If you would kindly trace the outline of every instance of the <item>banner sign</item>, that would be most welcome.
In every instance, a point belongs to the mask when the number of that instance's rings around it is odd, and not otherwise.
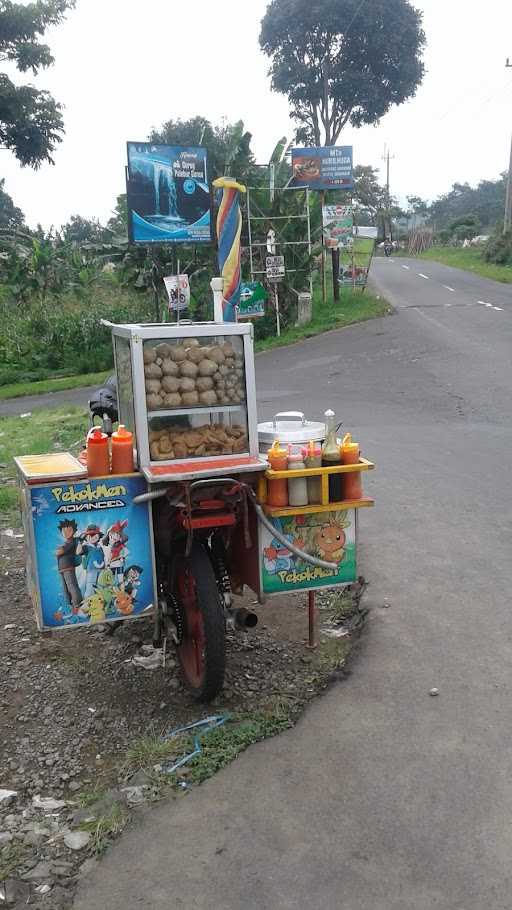
[[[357,579],[355,521],[355,509],[347,511],[292,515],[286,518],[272,518],[271,523],[290,543],[304,552],[336,565],[336,569],[330,570],[314,566],[304,561],[280,541],[266,527],[261,530],[262,586],[265,594],[273,594],[336,586],[351,583]]]
[[[136,616],[150,609],[154,603],[152,551],[149,508],[134,503],[134,498],[147,490],[142,474],[124,476],[118,475],[78,482],[57,481],[53,484],[31,485],[24,488],[24,524],[34,545],[29,558],[29,586],[38,606],[40,628],[54,628],[110,622]]]
[[[324,243],[327,249],[341,249],[348,248],[352,245],[353,239],[353,211],[352,206],[336,205],[327,205],[322,207],[322,212]]]
[[[313,190],[353,189],[353,146],[344,146],[342,147],[331,147],[295,148],[291,150],[292,162],[292,180],[290,185],[296,187],[307,186]]]
[[[351,247],[342,249],[340,253],[340,268],[339,281],[342,286],[351,286],[355,288],[365,288],[367,283],[369,271],[373,255],[375,243],[373,239],[359,236],[355,236]]]
[[[285,265],[284,256],[266,256],[266,275],[268,280],[273,281],[281,281],[285,276]]]
[[[263,285],[259,282],[247,282],[241,284],[241,291],[240,302],[237,309],[237,316],[238,320],[243,319],[260,317],[265,315],[265,302],[267,299],[267,292]]]
[[[188,308],[190,304],[190,288],[188,275],[183,274],[178,276],[168,276],[163,278],[168,296],[169,311],[183,310]]]
[[[210,214],[210,195],[207,173],[207,153],[204,147],[178,147],[160,144],[128,142],[127,198],[130,241],[136,243],[202,243],[211,241]]]

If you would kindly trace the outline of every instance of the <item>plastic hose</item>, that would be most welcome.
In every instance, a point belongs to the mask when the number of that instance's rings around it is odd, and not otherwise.
[[[251,501],[254,506],[259,520],[270,533],[285,547],[291,552],[306,562],[314,566],[337,572],[339,568],[338,564],[324,561],[317,558],[301,550],[289,541],[270,521],[259,504],[251,497]]]

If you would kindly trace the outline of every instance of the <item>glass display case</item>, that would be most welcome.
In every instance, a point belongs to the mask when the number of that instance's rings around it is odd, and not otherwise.
[[[182,323],[178,325],[155,324],[112,325],[117,378],[120,421],[136,432],[138,465],[150,480],[204,471],[212,474],[212,458],[220,468],[236,467],[236,461],[253,467],[258,455],[254,368],[253,329],[252,324]]]

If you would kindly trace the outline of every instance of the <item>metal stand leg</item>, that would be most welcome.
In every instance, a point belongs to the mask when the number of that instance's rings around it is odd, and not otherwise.
[[[308,591],[308,647],[312,649],[316,648],[315,623],[315,591]]]

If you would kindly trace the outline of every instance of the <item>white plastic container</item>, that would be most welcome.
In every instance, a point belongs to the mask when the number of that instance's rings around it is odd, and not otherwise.
[[[288,479],[288,491],[289,507],[303,506],[308,504],[308,495],[307,478],[302,477]],[[297,452],[290,451],[288,462],[288,471],[295,471],[305,470],[305,466],[301,450]]]

